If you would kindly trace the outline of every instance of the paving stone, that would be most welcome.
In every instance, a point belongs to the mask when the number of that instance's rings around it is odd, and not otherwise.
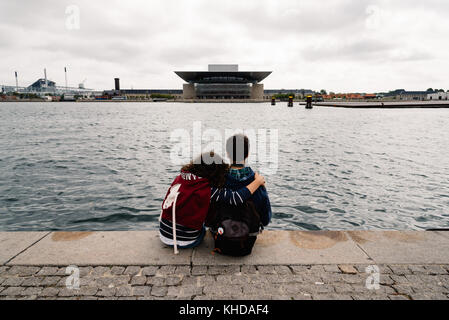
[[[407,278],[406,276],[402,275],[391,274],[390,277],[394,282],[396,284],[409,284],[410,282]]]
[[[25,279],[26,278],[18,277],[12,277],[10,278],[5,278],[5,279],[2,284],[2,286],[5,286],[16,287],[21,285]]]
[[[276,274],[276,271],[275,266],[257,266],[257,269],[260,274]]]
[[[23,283],[22,281],[21,286],[28,287],[39,286],[43,279],[40,277],[25,277],[27,278],[23,278]]]
[[[309,272],[317,273],[317,272],[321,273],[325,272],[324,267],[321,265],[312,265],[309,270],[311,271]]]
[[[302,286],[298,284],[294,283],[290,283],[290,284],[281,285],[280,290],[282,292],[288,294],[297,294],[302,292]],[[243,287],[245,293],[246,291],[244,286],[244,288]],[[268,287],[269,289],[269,286]],[[257,288],[256,289],[257,291]]]
[[[292,274],[292,273],[291,269],[287,266],[275,266],[275,270],[276,274],[283,275],[288,275]]]
[[[85,285],[91,286],[106,287],[117,287],[129,284],[130,280],[130,276],[128,275],[117,275],[119,276],[107,277],[94,278],[89,282]]]
[[[91,273],[89,274],[92,276],[106,276],[111,274],[110,269],[109,267],[99,266],[98,267],[94,267]]]
[[[96,295],[100,297],[111,297],[115,296],[116,292],[117,289],[114,287],[106,288],[100,288]]]
[[[184,285],[182,286],[174,286],[168,287],[167,295],[168,297],[189,298],[193,296],[203,295],[203,289],[202,287],[198,287],[194,285]]]
[[[229,295],[233,294],[233,295],[242,293],[242,286],[238,285],[233,285],[216,283],[216,284],[210,286],[206,286],[203,290],[204,294],[208,294],[225,295],[225,294]]]
[[[136,286],[132,287],[132,292],[133,296],[148,296],[150,295],[151,287],[149,286]]]
[[[151,290],[151,295],[159,297],[165,297],[168,291],[168,287],[164,286],[153,286]]]
[[[36,274],[39,270],[40,272],[40,267],[22,266],[13,266],[8,270],[8,274],[12,275],[25,276],[30,276]]]
[[[26,289],[22,291],[21,295],[26,296],[38,295],[42,292],[43,288],[41,287],[27,287]]]
[[[140,273],[141,269],[139,266],[129,266],[124,270],[123,274],[128,275],[132,275],[130,276],[136,275]]]
[[[59,269],[58,267],[43,267],[38,271],[40,272],[37,272],[36,276],[43,276],[58,275]]]
[[[408,295],[409,296],[415,292],[412,287],[413,286],[408,285],[404,285],[396,284],[391,287],[395,289],[398,294]]]
[[[427,271],[423,265],[409,265],[408,268],[413,274],[416,274],[427,273]]]
[[[178,275],[190,275],[191,270],[190,266],[177,266],[175,271],[174,273]]]
[[[380,284],[385,285],[391,285],[395,283],[395,282],[390,276],[386,275],[380,275],[379,280],[380,280]]]
[[[365,264],[361,264],[363,265],[354,265],[354,267],[358,272],[359,273],[367,273],[367,268],[371,265]],[[391,270],[390,271],[391,273]]]
[[[425,266],[426,272],[427,270],[430,275],[447,275],[448,273],[446,269],[439,265],[429,265]]]
[[[395,275],[405,275],[410,274],[412,273],[410,269],[407,266],[403,265],[389,265],[389,267]]]
[[[53,287],[46,287],[48,288],[44,288],[40,294],[41,297],[55,297],[57,296],[59,292],[59,288]]]
[[[102,279],[111,279],[109,278],[102,278],[96,277],[92,275],[88,275],[90,276],[80,277],[80,287],[86,287],[84,286],[93,287],[97,285],[97,281],[99,281]],[[64,279],[67,280],[67,278]]]
[[[145,276],[134,276],[131,280],[131,285],[142,285],[146,284],[147,280],[147,277]]]
[[[61,279],[61,277],[57,276],[46,276],[48,277],[43,277],[43,278],[40,283],[40,285],[45,287],[46,286],[53,286],[57,285],[57,284]]]
[[[122,275],[125,270],[125,267],[119,266],[115,266],[111,268],[110,273],[113,275]]]
[[[245,265],[241,266],[241,273],[246,274],[254,274],[258,273],[258,269],[257,271],[256,266],[252,265]]]
[[[7,273],[7,270],[10,268],[7,266],[0,266],[0,275],[4,274],[2,273]]]
[[[194,275],[203,275],[207,274],[208,269],[207,266],[193,266],[192,269],[191,274]]]
[[[350,265],[338,265],[338,267],[341,271],[342,273],[347,274],[357,274],[358,272],[356,268],[354,266]]]
[[[147,281],[146,284],[156,286],[164,286],[166,283],[166,278],[161,276],[149,276],[151,277],[147,277]]]
[[[194,278],[196,278],[196,282],[192,284],[194,284],[199,287],[202,287],[212,285],[216,283],[216,280],[214,276],[207,275],[205,276],[199,276]],[[184,284],[188,284],[187,283],[184,278],[182,282]]]
[[[25,288],[23,287],[9,287],[0,292],[0,296],[17,296],[21,295],[21,294]]]
[[[409,297],[413,300],[448,300],[448,295],[441,293],[425,292],[422,292],[418,293],[412,293]]]
[[[311,266],[302,266],[292,265],[294,266],[290,266],[290,267],[293,272],[294,273],[298,274],[302,274],[306,272],[310,272],[310,270]]]
[[[183,277],[179,275],[169,275],[171,276],[167,276],[166,281],[166,285],[170,286],[174,286],[180,284],[182,281]]]
[[[95,295],[98,291],[98,288],[96,287],[80,287],[80,288],[77,293],[77,295],[82,296],[91,296]]]
[[[286,283],[288,283],[292,281],[292,279],[290,279],[288,275],[270,274],[264,276],[267,282],[275,284]]]
[[[338,293],[351,293],[353,292],[353,288],[350,284],[344,283],[339,283],[334,285],[335,287],[335,291]]]
[[[249,283],[250,282],[250,278],[248,276],[238,275],[219,275],[217,276],[216,277],[216,282],[219,284],[232,284],[245,285]]]
[[[171,266],[165,265],[160,267],[156,274],[159,275],[157,274],[163,275],[174,274],[176,270],[176,266],[169,265]]]
[[[378,265],[380,274],[393,274],[393,272],[388,265]]]
[[[343,282],[351,284],[361,284],[365,285],[368,275],[362,275],[358,274],[354,275],[350,274],[341,274],[342,282]]]
[[[323,267],[325,272],[339,273],[340,271],[339,267],[337,266],[339,265],[324,265]]]
[[[149,266],[142,268],[142,275],[149,276],[155,275],[159,268],[160,267],[154,266]]]
[[[117,288],[115,296],[116,295],[118,297],[132,296],[132,288],[129,286],[125,286]]]
[[[208,274],[211,275],[217,275],[222,274],[220,275],[227,274],[232,274],[239,273],[240,271],[240,266],[209,266],[208,269]]]

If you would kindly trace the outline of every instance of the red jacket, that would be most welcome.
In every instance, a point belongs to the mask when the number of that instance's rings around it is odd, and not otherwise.
[[[208,179],[199,177],[187,172],[182,172],[179,176],[176,177],[166,195],[162,205],[162,218],[167,220],[172,221],[172,209],[175,198],[177,195],[176,204],[176,224],[178,224],[196,230],[201,230],[208,212],[210,203],[211,193],[210,185]]]

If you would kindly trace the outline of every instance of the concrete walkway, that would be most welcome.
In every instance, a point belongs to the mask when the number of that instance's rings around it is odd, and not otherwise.
[[[0,232],[0,299],[220,299],[449,299],[449,232],[347,231],[322,231],[314,232],[292,231],[265,231],[258,239],[252,255],[242,258],[233,258],[210,254],[214,244],[209,234],[199,248],[182,250],[179,255],[174,255],[172,249],[161,245],[157,231],[129,231],[125,232]],[[79,266],[80,289],[67,287],[66,282],[69,277],[67,266]]]

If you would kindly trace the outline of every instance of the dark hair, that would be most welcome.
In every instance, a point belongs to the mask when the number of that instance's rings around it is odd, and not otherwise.
[[[229,170],[229,165],[225,163],[221,157],[217,154],[212,151],[201,154],[202,155],[196,158],[188,164],[182,167],[182,171],[188,172],[200,177],[208,179],[211,186],[220,188],[223,187],[226,181],[226,175]]]
[[[234,164],[238,162],[242,162],[248,157],[249,151],[249,140],[247,136],[242,134],[236,134],[228,139],[226,143],[226,150],[232,162],[232,164]]]

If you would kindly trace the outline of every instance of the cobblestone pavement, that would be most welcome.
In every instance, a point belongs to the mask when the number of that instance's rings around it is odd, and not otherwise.
[[[380,283],[377,289],[368,289],[366,284],[371,285],[376,278],[376,274],[366,272],[367,265],[356,265],[244,266],[115,266],[79,267],[79,289],[70,289],[65,285],[69,275],[64,267],[0,266],[0,299],[87,299],[91,300],[104,299],[182,299],[186,300],[255,299],[270,300],[274,299],[291,300],[340,299],[389,299],[394,300],[449,299],[449,265],[378,265]]]

